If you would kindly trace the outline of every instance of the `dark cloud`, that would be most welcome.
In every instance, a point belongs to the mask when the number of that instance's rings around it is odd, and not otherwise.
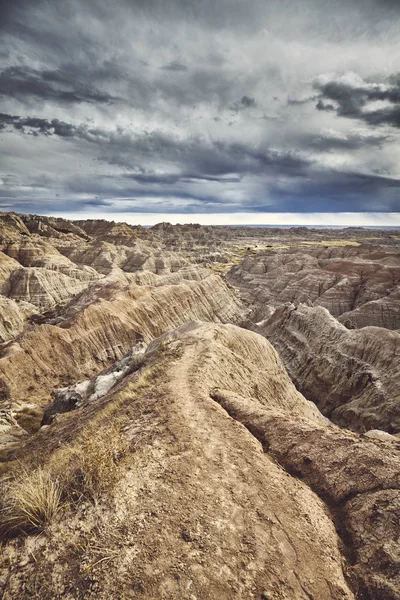
[[[313,86],[321,92],[316,108],[322,111],[335,111],[339,116],[361,120],[373,126],[387,124],[396,127],[400,127],[400,108],[398,104],[400,100],[400,76],[396,74],[391,76],[389,80],[382,84],[372,83],[364,81],[351,83],[335,80],[322,83],[316,82]],[[368,108],[368,102],[385,101],[391,104],[387,107],[375,109]],[[325,101],[334,101],[334,105]]]
[[[148,185],[175,183],[179,180],[185,181],[194,180],[215,181],[222,180],[226,182],[225,176],[233,173],[245,175],[269,171],[276,173],[287,173],[300,175],[311,162],[296,155],[293,151],[280,151],[261,146],[257,147],[238,142],[230,143],[219,141],[208,143],[200,136],[182,140],[172,135],[167,135],[159,131],[132,136],[120,129],[112,132],[83,125],[78,126],[55,119],[49,120],[33,117],[20,117],[0,113],[0,128],[12,127],[23,134],[53,136],[87,141],[102,148],[103,154],[101,160],[128,168],[139,169],[139,173],[128,173],[126,177]],[[160,175],[138,166],[138,161],[145,162],[152,158],[167,163],[176,170],[175,164],[179,163],[180,169],[178,173]],[[237,181],[237,177],[230,180]]]
[[[303,206],[306,201],[312,212],[348,212],[350,207],[353,212],[371,211],[384,212],[400,212],[400,180],[394,178],[381,176],[373,174],[362,174],[354,172],[338,171],[332,172],[325,171],[317,173],[313,178],[301,180],[296,187],[274,186],[273,192],[275,196],[288,212],[307,212]]]
[[[396,72],[400,3],[393,0],[304,0],[299,7],[294,0],[169,0],[62,0],[0,0],[0,196],[7,205],[56,211],[57,205],[75,210],[182,212],[361,210],[398,210],[397,156],[399,152],[400,102],[400,77]]]
[[[122,166],[136,168],[139,160],[143,163],[156,156],[164,165],[168,164],[174,174],[163,174],[161,180],[159,175],[151,175],[147,171],[129,176],[146,184],[174,182],[178,179],[185,181],[194,179],[206,181],[215,181],[219,179],[226,183],[226,176],[234,174],[241,176],[271,173],[276,174],[301,175],[311,162],[300,157],[293,151],[284,152],[262,147],[255,147],[238,142],[233,143],[218,141],[211,143],[206,143],[202,138],[196,137],[182,141],[173,137],[169,137],[159,132],[147,136],[139,136],[129,139],[122,137],[113,137],[111,145],[103,149],[105,153],[103,159]],[[176,171],[176,165],[179,165],[178,175]]]
[[[185,65],[180,63],[179,61],[175,60],[167,64],[162,67],[163,70],[179,72],[183,72],[188,70],[188,67]]]
[[[334,105],[325,103],[320,99],[319,99],[316,105],[317,110],[331,112],[335,112],[335,108]]]
[[[371,148],[380,149],[386,144],[394,141],[393,137],[386,135],[369,135],[353,133],[348,133],[350,134],[340,136],[328,135],[322,135],[316,136],[308,140],[308,145],[313,148],[325,152],[333,152],[337,150],[356,150],[364,148]]]
[[[256,103],[255,98],[244,95],[240,100],[233,103],[230,107],[234,112],[238,112],[246,109],[256,107]]]
[[[348,212],[350,201],[353,210],[357,212],[371,211],[400,212],[400,202],[399,198],[400,182],[394,179],[377,175],[364,175],[352,172],[322,172],[311,178],[298,179],[296,186],[287,186],[277,182],[271,184],[271,191],[277,199],[276,203],[271,203],[269,199],[261,194],[250,194],[242,209],[247,212],[262,213],[277,212],[277,204],[281,212],[305,213],[310,212]],[[98,208],[112,213],[115,209],[115,203],[108,199],[117,196],[121,204],[117,210],[122,213],[182,213],[182,203],[187,213],[202,214],[229,213],[237,209],[238,203],[233,199],[226,201],[217,198],[212,194],[202,193],[193,193],[177,189],[168,190],[162,188],[149,191],[129,184],[125,181],[108,180],[88,181],[76,177],[64,192],[72,211],[82,208]],[[37,212],[43,207],[47,210],[57,210],[57,201],[41,199],[39,195],[37,200],[6,196],[0,201],[0,206],[5,210],[10,210],[11,205],[18,211]],[[76,193],[93,194],[93,198],[81,201],[71,200]],[[100,191],[105,199],[96,197]],[[323,198],[320,189],[325,190]]]
[[[73,75],[61,70],[38,70],[27,67],[20,67],[15,66],[5,69],[0,75],[0,96],[11,96],[20,99],[26,96],[31,96],[36,97],[42,100],[50,100],[65,103],[78,103],[82,102],[99,103],[110,103],[113,99],[110,95],[103,93],[76,79]]]
[[[245,95],[240,100],[241,105],[245,108],[253,107],[257,105],[256,104],[255,99]]]
[[[289,98],[287,102],[288,105],[305,105],[313,101],[318,97],[314,95],[303,99],[299,99]],[[278,100],[278,98],[274,98],[274,100]]]
[[[83,206],[89,208],[93,208],[91,207],[97,208],[104,207],[108,207],[112,206],[112,202],[97,198],[94,198],[89,200],[84,200],[82,203]]]
[[[18,116],[13,116],[8,114],[0,113],[0,131],[6,129],[7,127],[11,127],[25,134],[42,135],[56,135],[62,137],[83,137],[83,132],[88,130],[86,128],[79,128],[65,122],[60,121],[56,119],[49,120],[35,117],[27,117],[23,118]]]

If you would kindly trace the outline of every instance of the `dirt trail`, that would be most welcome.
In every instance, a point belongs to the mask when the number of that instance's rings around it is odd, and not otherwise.
[[[340,430],[329,422],[295,389],[274,349],[264,337],[232,325],[191,323],[155,340],[146,351],[143,369],[120,384],[117,391],[96,403],[60,417],[48,430],[33,438],[20,453],[35,456],[37,450],[57,452],[57,441],[76,440],[77,419],[81,435],[104,410],[103,422],[90,435],[101,437],[110,417],[110,408],[118,406],[118,417],[124,424],[121,431],[133,450],[124,462],[114,493],[102,496],[95,505],[77,505],[72,513],[61,514],[41,538],[27,537],[7,542],[0,563],[0,581],[4,586],[4,600],[53,597],[65,600],[127,598],[154,600],[212,600],[217,599],[292,600],[343,600],[357,598],[396,599],[396,530],[395,519],[398,495],[399,454],[395,447]],[[344,518],[349,537],[342,541],[335,528],[335,517]],[[150,372],[146,385],[134,394],[137,379]]]
[[[352,598],[351,593],[344,583],[335,530],[321,502],[305,485],[289,475],[264,452],[260,443],[238,422],[234,421],[212,401],[207,393],[209,386],[226,377],[212,368],[216,357],[210,345],[199,340],[197,344],[186,348],[184,358],[176,363],[171,370],[171,396],[177,395],[168,423],[171,430],[188,449],[188,454],[180,462],[196,492],[196,497],[190,508],[191,526],[202,520],[206,538],[220,539],[219,549],[224,551],[219,557],[217,548],[210,548],[213,563],[207,565],[207,579],[219,587],[219,597],[290,598]],[[236,573],[240,573],[234,596],[229,589],[231,580],[236,578]],[[205,506],[208,512],[205,522],[202,513]],[[243,383],[249,385],[248,375],[244,374]]]

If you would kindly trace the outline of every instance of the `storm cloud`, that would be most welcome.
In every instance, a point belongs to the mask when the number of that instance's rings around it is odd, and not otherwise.
[[[99,92],[99,91],[76,79],[73,72],[69,73],[67,69],[62,72],[55,70],[39,70],[26,67],[14,66],[5,69],[0,75],[0,96],[10,96],[16,98],[31,97],[35,97],[40,99],[63,103],[85,102],[100,103],[109,103],[112,99],[108,94]]]
[[[112,213],[204,213],[339,212],[400,212],[400,146],[399,3],[393,0],[306,0],[300,5],[292,0],[204,0],[198,3],[191,0],[118,0],[112,4],[104,0],[65,0],[61,3],[38,0],[2,0],[0,8],[0,209],[40,212],[74,211]]]
[[[337,80],[323,81],[317,81],[314,85],[316,89],[320,91],[320,96],[316,108],[322,111],[333,111],[340,116],[360,120],[370,125],[388,125],[398,128],[400,127],[400,73],[387,78],[382,84],[363,80],[358,77],[346,77]],[[386,104],[385,106],[375,107],[377,103]]]

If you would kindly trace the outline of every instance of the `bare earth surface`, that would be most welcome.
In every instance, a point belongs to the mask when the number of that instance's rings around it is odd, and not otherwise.
[[[0,333],[2,342],[0,358],[0,597],[7,600],[24,598],[80,600],[86,598],[311,600],[400,599],[400,437],[399,234],[393,231],[219,228],[162,224],[149,229],[99,221],[70,222],[60,219],[5,213],[0,216]]]

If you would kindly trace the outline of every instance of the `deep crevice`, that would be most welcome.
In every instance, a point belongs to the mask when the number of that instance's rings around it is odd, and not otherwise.
[[[339,502],[334,500],[324,492],[312,485],[300,471],[290,466],[283,464],[272,450],[264,434],[258,427],[245,423],[232,411],[227,410],[219,401],[218,394],[211,393],[210,398],[221,406],[231,418],[243,425],[255,439],[260,442],[264,452],[281,468],[291,476],[304,482],[309,488],[323,503],[326,509],[327,513],[333,524],[339,539],[339,550],[345,560],[345,564],[351,568],[356,564],[356,551],[351,536],[346,525],[347,519],[344,507],[348,500],[347,497]],[[343,572],[349,587],[356,597],[362,600],[369,598],[365,594],[360,592],[361,588],[361,582],[355,581],[353,576],[344,569]],[[355,492],[352,497],[359,496]]]

